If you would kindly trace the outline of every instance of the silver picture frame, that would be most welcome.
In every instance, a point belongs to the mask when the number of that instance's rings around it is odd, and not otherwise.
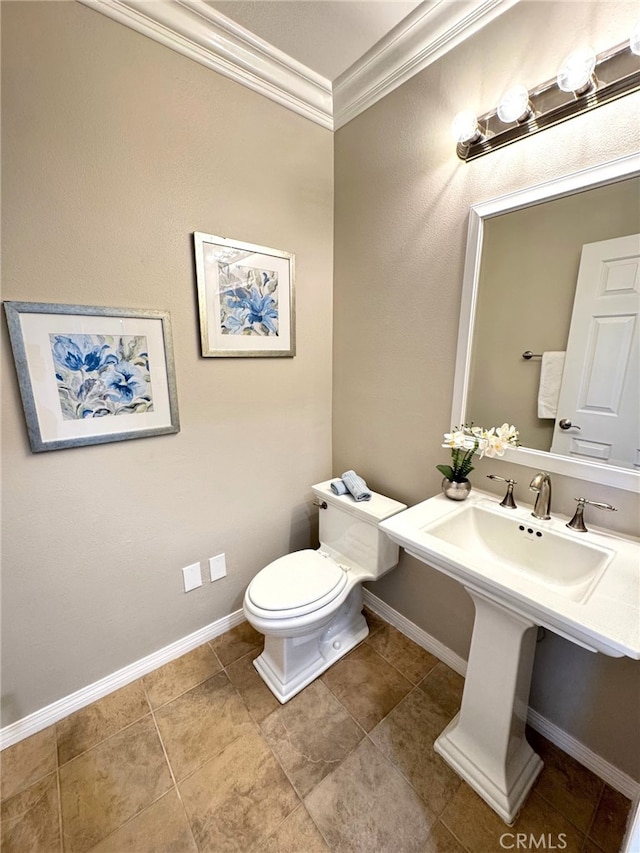
[[[33,453],[176,433],[180,430],[170,318],[164,311],[57,304],[5,301],[4,306],[31,449]]]
[[[295,256],[288,252],[199,232],[194,232],[194,241],[202,355],[207,357],[295,357],[295,307],[294,276]]]

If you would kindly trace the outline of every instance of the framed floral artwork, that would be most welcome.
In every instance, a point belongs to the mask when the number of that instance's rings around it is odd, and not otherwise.
[[[5,301],[4,305],[32,452],[37,452],[174,433],[180,431],[170,321],[169,314],[160,311]]]
[[[219,237],[195,231],[194,236],[202,353],[206,357],[293,357],[295,352],[294,255],[287,252]]]

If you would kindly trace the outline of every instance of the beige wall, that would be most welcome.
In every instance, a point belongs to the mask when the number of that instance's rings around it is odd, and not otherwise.
[[[479,33],[339,130],[335,136],[334,407],[334,470],[356,467],[374,488],[411,504],[437,493],[441,478],[434,465],[449,460],[440,443],[449,425],[469,205],[635,151],[638,146],[638,95],[632,95],[467,164],[457,159],[448,129],[454,114],[465,107],[481,112],[494,105],[505,87],[519,80],[529,87],[551,77],[565,53],[586,41],[600,51],[627,38],[638,9],[634,3],[521,2]],[[530,701],[540,713],[635,778],[640,780],[640,753],[637,729],[640,663],[590,654],[550,634],[539,645]],[[410,619],[462,655],[467,655],[473,619],[472,603],[459,585],[405,555],[399,567],[371,589]],[[638,514],[637,495],[589,485],[589,495],[618,505],[618,529],[636,529]],[[482,460],[471,478],[480,486],[490,471],[516,478],[518,498],[525,503],[531,470]],[[585,483],[556,476],[554,480],[554,510],[569,514]]]
[[[640,178],[635,178],[488,219],[484,225],[483,242],[469,394],[467,404],[467,419],[486,426],[501,424],[507,419],[518,426],[522,446],[549,451],[553,437],[554,420],[537,418],[537,401],[540,373],[540,358],[528,361],[521,358],[525,349],[537,352],[566,350],[582,248],[586,244],[640,232]]]
[[[181,427],[180,434],[34,455],[30,452],[8,339],[2,340],[2,470],[3,487],[2,666],[3,724],[10,723],[240,608],[245,584],[267,561],[313,540],[310,484],[330,476],[333,134],[76,2],[2,3],[3,299],[165,309],[172,318]],[[205,359],[201,357],[191,234],[196,229],[294,252],[297,265],[297,356],[293,359]],[[182,590],[181,567],[225,551],[229,577],[186,594]]]

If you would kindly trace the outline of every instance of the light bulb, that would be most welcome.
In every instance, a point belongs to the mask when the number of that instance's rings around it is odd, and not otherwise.
[[[596,55],[591,47],[583,47],[573,52],[566,57],[558,71],[557,80],[558,87],[563,91],[581,95],[588,91],[592,86],[593,77],[596,61]]]
[[[481,136],[477,121],[476,115],[470,110],[466,110],[457,114],[454,118],[451,127],[451,131],[455,141],[460,144],[467,145],[478,140]]]
[[[532,114],[528,91],[524,86],[518,85],[504,93],[497,107],[497,113],[500,120],[505,123],[520,122],[526,121]]]
[[[637,55],[640,55],[640,21],[635,27],[631,34],[630,39],[630,48],[632,52]]]

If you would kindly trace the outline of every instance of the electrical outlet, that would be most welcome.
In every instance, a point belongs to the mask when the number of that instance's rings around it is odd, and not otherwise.
[[[201,570],[200,563],[195,563],[182,569],[185,592],[188,592],[202,585]]]
[[[225,554],[223,553],[209,559],[209,565],[210,579],[212,582],[220,579],[226,576],[226,567]]]

